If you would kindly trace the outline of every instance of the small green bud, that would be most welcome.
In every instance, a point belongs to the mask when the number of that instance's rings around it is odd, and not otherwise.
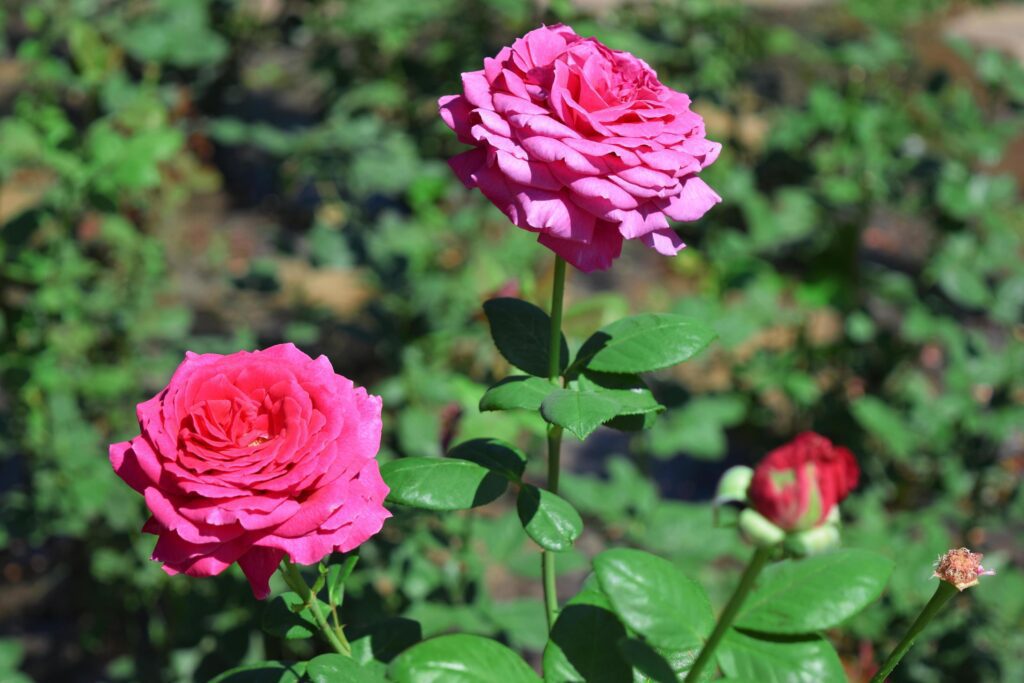
[[[785,548],[790,552],[799,556],[805,556],[819,554],[835,548],[840,544],[840,534],[838,526],[834,524],[827,524],[807,530],[789,534],[786,539]]]
[[[719,482],[713,501],[713,505],[717,506],[728,503],[748,503],[747,492],[754,473],[752,468],[745,466],[734,466],[724,472]]]
[[[786,532],[771,522],[765,517],[752,508],[746,508],[740,513],[738,526],[743,534],[748,540],[756,545],[764,547],[777,545],[786,538]]]

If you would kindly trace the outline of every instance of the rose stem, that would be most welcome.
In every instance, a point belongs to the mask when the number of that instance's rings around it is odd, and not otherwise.
[[[558,386],[562,386],[561,371],[561,330],[566,264],[563,258],[556,256],[553,280],[550,318],[549,361],[549,381]],[[541,556],[543,585],[548,629],[552,628],[558,612],[558,602],[556,585],[555,556],[551,551],[542,550]],[[547,487],[553,494],[558,492],[560,466],[560,449],[563,427],[549,423],[547,431],[548,459],[548,478]]]
[[[739,610],[753,586],[756,579],[767,562],[770,556],[774,546],[758,546],[742,575],[740,581],[719,618],[715,627],[690,669],[685,679],[686,683],[699,680],[702,671],[706,665],[712,658],[720,641],[732,624]]]
[[[878,672],[871,679],[871,683],[882,683],[886,678],[896,667],[906,653],[912,646],[916,638],[933,618],[958,590],[953,584],[945,581],[940,581],[936,591],[907,632],[901,641],[889,656]]]
[[[283,558],[281,569],[282,576],[289,587],[298,594],[305,604],[308,604],[315,621],[323,634],[335,651],[341,654],[351,657],[351,647],[344,635],[341,628],[333,629],[327,622],[320,608],[318,600],[312,593],[311,589],[301,575],[296,565]]]

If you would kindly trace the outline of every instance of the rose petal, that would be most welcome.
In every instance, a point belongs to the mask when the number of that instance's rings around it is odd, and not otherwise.
[[[665,212],[669,217],[679,221],[691,221],[696,220],[703,216],[712,206],[721,201],[721,197],[715,193],[700,177],[692,176],[683,182],[680,194],[671,198],[665,208]]]
[[[656,230],[643,235],[641,238],[645,245],[654,249],[664,255],[673,256],[686,246],[673,230],[665,229],[663,230]]]
[[[238,563],[249,582],[255,598],[261,600],[266,598],[270,595],[269,579],[280,564],[285,554],[282,550],[258,546],[254,546],[238,559]]]

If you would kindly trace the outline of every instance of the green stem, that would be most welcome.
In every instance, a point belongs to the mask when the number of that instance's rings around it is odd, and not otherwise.
[[[549,370],[548,376],[552,384],[561,386],[561,329],[566,268],[566,262],[560,257],[556,256],[553,281],[550,317]],[[548,630],[553,627],[558,611],[558,604],[556,580],[555,555],[550,551],[542,550],[541,557],[543,590]],[[549,424],[547,434],[548,456],[548,475],[547,488],[553,493],[557,493],[559,484],[560,464],[560,449],[563,427]]]
[[[550,381],[555,384],[561,384],[561,328],[566,268],[566,261],[560,257],[556,256],[553,279],[550,319],[549,360],[549,371],[548,376]]]
[[[558,603],[556,580],[555,555],[552,551],[542,550],[541,556],[544,597],[548,629],[552,629],[559,609]],[[548,425],[548,489],[553,493],[557,493],[558,489],[560,461],[560,445],[563,429],[555,425]]]
[[[343,647],[347,648],[349,653],[351,653],[351,646],[344,633],[342,624],[339,615],[337,606],[333,602],[330,606],[330,612],[331,628]]]
[[[940,581],[936,591],[907,632],[901,641],[889,656],[878,672],[871,678],[871,683],[882,683],[886,678],[896,667],[906,653],[912,646],[917,637],[940,610],[958,591],[954,585],[945,581]]]
[[[320,607],[318,599],[314,595],[295,564],[284,559],[280,568],[285,581],[290,588],[297,593],[304,603],[308,605],[317,625],[334,650],[341,654],[351,657],[351,647],[344,635],[340,625],[335,630],[326,620]]]
[[[706,642],[690,669],[685,679],[686,683],[699,680],[701,673],[707,664],[713,657],[714,653],[722,638],[731,626],[740,608],[753,587],[756,579],[769,559],[774,546],[759,546],[750,560],[742,576],[738,585],[719,618],[715,628]]]

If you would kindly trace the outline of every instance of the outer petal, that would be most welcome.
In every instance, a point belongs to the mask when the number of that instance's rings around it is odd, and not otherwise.
[[[693,176],[683,182],[680,194],[670,199],[665,209],[665,213],[671,218],[681,221],[691,221],[696,220],[703,216],[712,206],[721,201],[721,197],[716,193],[699,177]]]
[[[238,559],[239,564],[249,582],[255,597],[261,600],[266,598],[270,595],[269,579],[280,564],[285,553],[278,549],[255,546]]]
[[[645,245],[654,249],[663,255],[674,256],[686,246],[673,230],[664,229],[666,230],[658,230],[648,233],[641,238]]]
[[[130,441],[113,444],[109,447],[109,459],[114,470],[122,479],[138,492],[143,493],[147,487],[155,485],[161,480],[161,468],[158,458],[149,444],[141,434]]]
[[[438,101],[440,114],[445,123],[456,133],[459,140],[465,144],[474,144],[469,132],[471,127],[470,116],[472,109],[465,97],[458,95],[442,96]]]
[[[552,193],[530,188],[519,194],[519,198],[526,210],[526,219],[530,226],[555,237],[586,243],[591,241],[595,226],[596,218],[580,209],[567,197],[565,192]]]
[[[491,97],[490,86],[482,70],[478,71],[462,73],[462,81],[465,97],[471,106],[489,109],[494,109],[494,105]]]
[[[610,267],[614,259],[620,255],[623,239],[613,225],[605,222],[599,222],[590,243],[586,243],[558,238],[545,233],[539,236],[538,241],[552,250],[571,264],[583,272],[592,272],[596,270],[604,270]]]
[[[458,177],[469,190],[477,186],[476,174],[486,165],[487,159],[487,154],[482,148],[477,148],[462,153],[451,158],[448,163]]]

